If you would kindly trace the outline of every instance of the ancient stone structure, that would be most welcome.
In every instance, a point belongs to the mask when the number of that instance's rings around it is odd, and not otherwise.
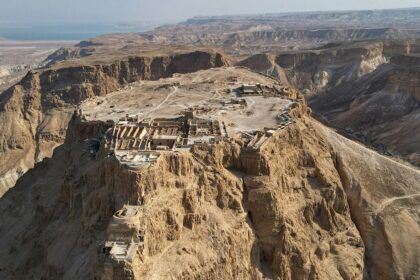
[[[222,128],[218,120],[207,120],[194,117],[193,111],[187,110],[184,115],[177,118],[159,118],[138,120],[138,118],[127,117],[116,124],[112,129],[112,136],[111,153],[117,156],[122,162],[131,163],[131,167],[140,166],[156,161],[161,152],[182,151],[189,151],[195,144],[208,144],[212,145],[218,143],[227,134]]]
[[[126,265],[131,264],[135,258],[141,257],[144,249],[144,236],[145,232],[144,215],[145,215],[143,206],[124,205],[123,208],[115,213],[107,229],[107,238],[101,252],[102,253],[103,267],[101,279],[112,279],[129,278],[125,270]]]
[[[292,88],[280,85],[264,85],[260,84],[256,83],[258,84],[244,84],[240,87],[236,89],[237,96],[243,96],[241,97],[250,96],[263,96],[267,97],[272,96],[270,97],[285,95],[289,95],[293,90]]]
[[[181,79],[188,82],[198,74],[197,82],[210,76],[219,82],[212,84],[181,85],[178,93],[169,89],[159,93],[161,98],[149,101],[153,105],[165,103],[166,109],[148,116],[148,107],[125,107],[131,100],[130,94],[107,95],[108,102],[101,106],[94,102],[92,106],[103,108],[113,106],[126,112],[141,112],[150,119],[129,116],[118,122],[121,115],[88,120],[78,113],[72,116],[64,145],[56,150],[52,158],[45,160],[23,176],[12,190],[0,200],[0,218],[7,227],[0,227],[0,264],[0,279],[25,279],[29,276],[38,279],[361,279],[367,271],[374,279],[407,279],[412,276],[417,279],[418,252],[416,212],[419,172],[369,151],[365,147],[345,139],[310,118],[308,109],[302,99],[289,96],[266,97],[262,96],[241,97],[248,103],[245,109],[212,111],[197,118],[190,110],[179,119],[173,117],[184,104],[205,106],[204,101],[219,107],[220,102],[234,97],[220,91],[227,86],[223,76],[238,72],[238,81],[256,84],[265,80],[258,75],[241,69],[201,72]],[[195,137],[221,137],[218,143],[193,143],[190,149],[177,148],[177,141],[171,149],[156,150],[157,143],[153,144],[155,135],[176,136],[183,140]],[[155,163],[134,169],[126,167],[136,165],[136,157],[143,157]],[[154,90],[160,81],[147,83],[141,90]],[[144,151],[137,147],[139,140],[147,140]]]
[[[244,84],[242,86],[227,93],[231,97],[224,97],[212,102],[206,103],[202,105],[189,107],[179,117],[167,118],[162,117],[152,118],[141,118],[143,112],[136,115],[127,115],[119,120],[112,128],[110,144],[110,154],[116,157],[121,163],[130,168],[137,168],[154,163],[162,153],[181,152],[188,152],[196,145],[214,145],[225,139],[232,137],[239,137],[249,148],[257,150],[278,130],[282,129],[294,122],[288,112],[297,105],[296,101],[288,99],[291,89],[282,85]],[[233,116],[233,120],[237,117],[241,118],[241,114],[250,118],[248,110],[253,110],[256,101],[249,97],[262,98],[274,98],[273,103],[279,105],[270,105],[270,111],[277,112],[274,123],[269,126],[255,130],[244,129],[238,136],[235,131],[228,131],[224,122],[218,115],[230,112]],[[287,103],[278,103],[274,100],[283,100]],[[229,125],[235,127],[235,120]]]

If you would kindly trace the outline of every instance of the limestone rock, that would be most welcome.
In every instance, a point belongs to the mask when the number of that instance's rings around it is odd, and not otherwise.
[[[68,122],[76,106],[82,101],[95,96],[102,96],[119,89],[131,82],[143,80],[154,80],[164,77],[169,77],[176,73],[188,73],[203,69],[228,65],[229,61],[220,53],[208,49],[188,51],[188,49],[177,52],[169,51],[165,54],[159,55],[150,52],[127,54],[122,57],[112,52],[104,54],[91,56],[88,60],[78,60],[55,65],[53,67],[30,72],[16,85],[7,90],[0,98],[0,163],[0,195],[13,186],[17,179],[37,162],[52,155],[52,151],[64,141]],[[192,59],[196,63],[188,63]]]

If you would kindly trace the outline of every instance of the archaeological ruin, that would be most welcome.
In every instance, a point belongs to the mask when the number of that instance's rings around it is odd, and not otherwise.
[[[288,113],[291,108],[297,103],[289,100],[285,98],[291,89],[280,85],[243,84],[238,88],[230,90],[230,97],[221,98],[198,105],[192,106],[185,110],[180,115],[171,118],[157,117],[144,117],[143,113],[132,115],[127,114],[112,126],[109,154],[117,158],[119,162],[129,168],[140,168],[154,163],[162,153],[177,152],[188,152],[196,145],[214,145],[225,139],[233,137],[240,137],[249,148],[257,149],[278,130],[284,128],[293,122]],[[233,130],[229,127],[235,126],[235,121],[226,125],[224,117],[229,112],[233,119],[240,118],[243,114],[252,121],[252,110],[255,100],[250,100],[251,97],[258,98],[274,98],[273,102],[267,101],[271,107],[270,111],[277,112],[274,124],[259,130],[246,129],[238,131]]]
[[[277,85],[265,85],[257,83],[258,84],[244,84],[240,86],[240,87],[236,89],[236,93],[238,97],[260,96],[269,97],[281,96],[287,94],[289,94],[292,90],[294,90],[289,87]]]
[[[102,260],[103,266],[101,279],[113,279],[126,276],[125,275],[124,267],[125,263],[130,263],[137,257],[143,255],[144,246],[145,230],[144,217],[145,213],[144,206],[140,205],[124,205],[123,208],[115,213],[107,229],[107,239],[102,248]]]
[[[167,118],[141,119],[127,116],[113,127],[112,132],[112,140],[111,149],[113,154],[123,163],[125,163],[132,167],[145,165],[155,161],[159,157],[160,153],[174,151],[189,151],[195,144],[216,144],[227,135],[224,125],[215,120],[208,120],[196,118],[193,111],[184,111],[184,115],[176,118]]]

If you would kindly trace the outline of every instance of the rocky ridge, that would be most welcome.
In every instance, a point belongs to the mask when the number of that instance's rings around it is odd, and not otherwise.
[[[343,275],[350,278],[362,276],[364,244],[351,220],[343,189],[331,155],[332,151],[314,135],[309,143],[315,140],[313,152],[300,146],[310,129],[304,121],[271,140],[260,153],[242,150],[240,143],[224,142],[214,147],[198,147],[190,154],[169,154],[163,157],[153,166],[134,172],[126,169],[107,156],[105,147],[107,124],[98,122],[85,122],[73,116],[65,145],[57,149],[52,159],[46,159],[21,178],[16,187],[2,199],[3,219],[10,219],[8,205],[22,195],[22,191],[39,193],[37,201],[28,200],[27,206],[15,218],[24,220],[3,231],[2,250],[10,250],[10,242],[20,250],[6,254],[11,261],[24,248],[32,255],[11,263],[1,260],[3,277],[19,277],[29,274],[50,277],[61,277],[65,279],[93,277],[102,271],[98,245],[104,240],[104,231],[113,213],[125,204],[133,204],[142,199],[147,212],[144,251],[138,254],[132,264],[124,264],[125,278],[180,278],[221,277],[231,279],[269,276],[284,279],[314,278],[319,277],[339,278]],[[91,138],[102,139],[101,147],[93,161],[83,149],[84,140]],[[73,227],[68,233],[60,236],[58,231],[52,230],[61,224]],[[29,227],[30,231],[13,241],[8,238],[16,235],[20,228]],[[305,106],[294,110],[293,116],[307,118]],[[32,184],[27,185],[38,172],[47,174]],[[295,207],[280,202],[280,197],[288,196]],[[33,233],[41,236],[36,243],[28,240]],[[76,270],[77,258],[83,258],[84,266]],[[353,239],[354,243],[335,241]],[[335,246],[334,253],[330,253],[330,246]],[[62,250],[63,246],[68,246],[70,251]],[[63,157],[68,159],[57,166]],[[323,165],[329,165],[327,169],[321,171]],[[321,263],[329,263],[328,270]],[[291,160],[284,161],[286,154]],[[53,249],[59,244],[61,250]],[[33,212],[32,205],[39,209]]]
[[[197,146],[190,152],[163,154],[154,165],[134,170],[124,166],[107,153],[108,133],[112,123],[99,121],[87,121],[80,115],[74,114],[69,125],[65,143],[56,149],[52,158],[46,158],[18,180],[16,187],[8,191],[0,201],[0,222],[11,226],[0,228],[1,278],[21,278],[28,274],[38,277],[71,279],[101,277],[105,275],[101,249],[106,239],[106,231],[114,213],[128,204],[135,205],[141,200],[144,213],[139,222],[144,224],[144,248],[137,251],[132,261],[114,264],[114,270],[123,279],[211,278],[238,279],[261,279],[265,277],[277,279],[409,279],[418,277],[418,214],[419,172],[372,152],[366,157],[367,149],[338,135],[312,119],[304,102],[302,98],[290,114],[296,122],[286,128],[278,131],[258,150],[250,150],[238,139],[227,139],[218,144]],[[88,151],[88,139],[99,139],[101,144],[94,154]],[[401,228],[408,228],[407,236],[398,239]]]
[[[114,55],[110,53],[102,54],[103,57],[93,56],[88,60],[74,60],[69,63],[58,64],[51,68],[29,72],[20,82],[3,93],[0,97],[0,128],[2,132],[0,144],[1,165],[0,172],[0,187],[2,194],[14,184],[17,178],[43,158],[52,154],[53,149],[64,141],[67,124],[75,107],[83,100],[92,96],[103,95],[117,90],[134,81],[145,80],[153,80],[170,76],[175,73],[186,73],[209,68],[223,66],[229,63],[220,53],[209,50],[188,50],[182,49],[161,55],[146,52],[135,55],[135,49],[132,56],[121,54]]]
[[[263,54],[252,56],[239,64],[284,80],[298,88],[305,94],[310,106],[320,119],[329,125],[337,128],[348,137],[366,143],[380,151],[397,156],[418,166],[419,153],[416,136],[420,134],[415,132],[419,126],[418,119],[419,94],[417,88],[418,57],[416,53],[419,45],[417,40],[405,41],[361,42],[329,44],[319,49],[305,51],[285,52],[276,55],[272,53],[270,63],[261,64]]]
[[[373,151],[338,134],[310,117],[310,111],[297,90],[287,98],[297,104],[290,113],[293,120],[290,125],[278,130],[258,149],[252,149],[235,136],[213,145],[197,145],[189,152],[165,153],[153,165],[134,170],[116,160],[108,150],[111,121],[94,120],[98,116],[112,116],[114,120],[126,114],[126,102],[140,106],[135,112],[161,114],[166,109],[171,113],[177,112],[187,104],[197,106],[223,96],[233,88],[218,88],[220,77],[231,83],[269,83],[266,74],[302,90],[318,118],[350,138],[368,144],[386,154],[402,158],[419,165],[419,93],[417,89],[419,42],[415,40],[387,40],[391,38],[417,37],[418,9],[403,11],[365,11],[304,14],[296,22],[296,15],[266,15],[251,24],[249,17],[217,18],[195,18],[179,25],[159,28],[152,32],[140,34],[114,34],[83,42],[73,48],[60,50],[48,58],[49,68],[31,72],[22,81],[0,96],[0,130],[6,135],[0,141],[0,199],[0,279],[44,278],[79,279],[202,279],[420,279],[419,216],[420,170]],[[105,248],[117,216],[130,208],[140,209],[123,230],[142,240],[129,261],[109,263]],[[176,77],[184,77],[185,83],[167,77],[230,64],[231,60],[218,51],[180,47],[168,51],[161,46],[175,42],[197,45],[216,45],[237,56],[239,64],[264,74],[258,75],[243,68],[220,68]],[[81,103],[95,106],[104,113],[93,110],[81,116],[73,110]],[[284,30],[281,24],[289,26],[294,22],[311,23],[312,27],[295,25],[296,30]],[[374,41],[343,43],[336,41],[357,39],[374,39]],[[138,81],[159,80],[160,86],[151,82],[133,83]],[[249,113],[259,122],[258,114],[250,109]],[[381,28],[385,18],[390,28]],[[325,22],[333,24],[334,28],[325,27]],[[278,107],[272,106],[269,115]]]

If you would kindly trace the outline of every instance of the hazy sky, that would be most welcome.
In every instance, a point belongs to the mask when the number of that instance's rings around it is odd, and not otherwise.
[[[109,23],[139,21],[169,22],[180,21],[193,16],[260,13],[292,12],[297,11],[339,10],[370,9],[379,9],[420,6],[420,0],[252,0],[134,0],[0,0],[0,22],[19,22],[32,23],[41,22],[92,23]]]

